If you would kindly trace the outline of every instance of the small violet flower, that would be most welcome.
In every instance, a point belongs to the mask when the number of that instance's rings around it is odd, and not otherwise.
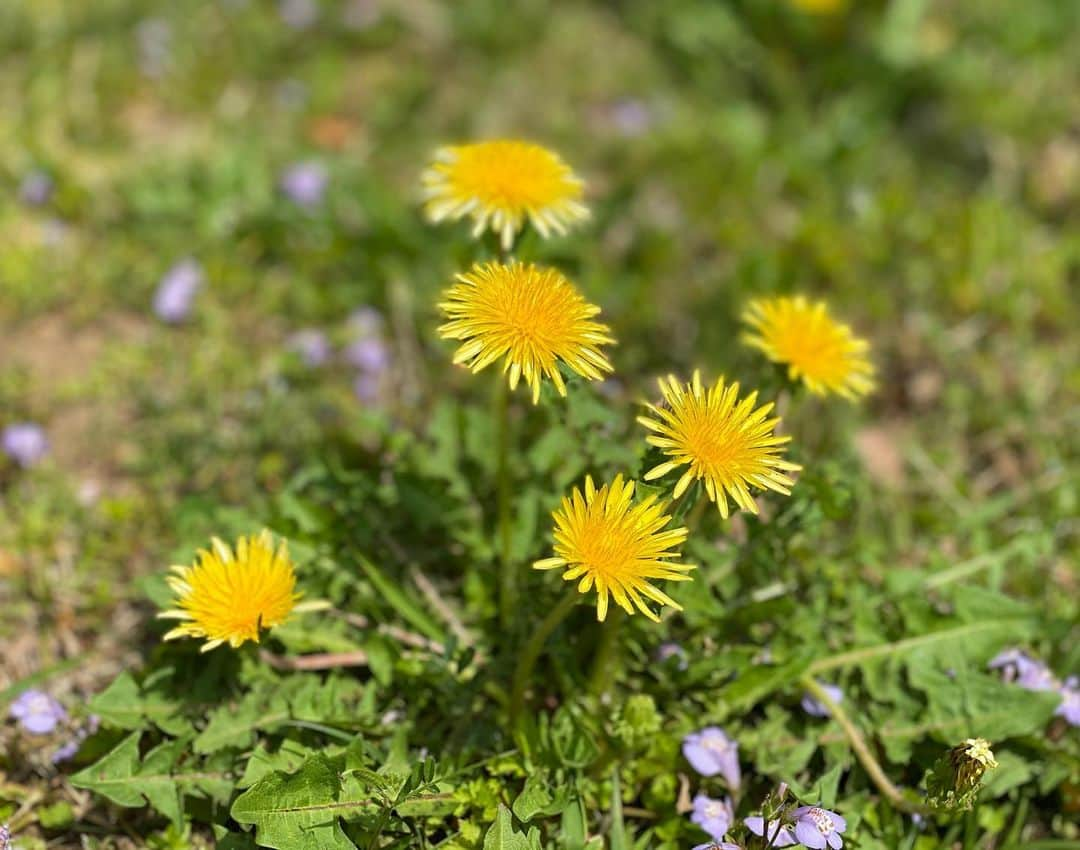
[[[710,842],[697,845],[691,850],[743,850],[740,846],[736,844],[728,842],[716,841],[718,842]]]
[[[1080,726],[1080,679],[1073,676],[1066,679],[1060,689],[1060,693],[1062,697],[1062,702],[1055,712],[1055,716],[1062,716],[1071,726]]]
[[[693,800],[693,811],[691,815],[691,821],[698,825],[716,841],[720,841],[728,831],[734,819],[734,813],[732,801],[727,798],[720,800],[710,798],[703,794],[698,793]]]
[[[67,715],[63,707],[51,696],[41,691],[30,689],[22,693],[11,705],[9,711],[11,716],[19,721],[22,726],[29,734],[44,735],[52,733],[59,723],[66,721]]]
[[[41,206],[49,202],[54,188],[54,182],[48,174],[40,170],[34,170],[25,175],[19,186],[19,199],[28,206]]]
[[[10,842],[10,832],[8,826],[0,823],[0,850],[12,850],[12,846]]]
[[[769,821],[766,833],[766,825],[762,816],[753,816],[744,819],[744,823],[751,832],[760,837],[765,837],[767,841],[771,841],[770,847],[784,847],[793,845],[797,842],[789,826],[781,825],[778,820]]]
[[[825,705],[814,699],[809,693],[805,693],[801,701],[801,706],[806,713],[816,717],[825,717],[829,716],[829,712]],[[818,683],[834,702],[840,704],[843,700],[843,693],[840,687],[835,685],[820,682]]]
[[[321,164],[312,162],[303,162],[292,165],[284,171],[279,181],[280,189],[288,198],[301,207],[310,208],[317,206],[321,203],[328,184],[328,175],[326,170]]]
[[[0,439],[4,453],[21,466],[25,468],[31,467],[41,460],[49,451],[48,439],[43,429],[37,424],[26,422],[11,424],[5,428]]]
[[[298,354],[306,365],[313,368],[324,365],[329,360],[331,353],[331,346],[326,336],[321,330],[310,328],[298,331],[290,336],[288,343],[289,349]]]
[[[59,764],[70,760],[77,754],[83,742],[89,737],[97,732],[100,726],[100,718],[96,715],[90,715],[87,719],[85,725],[78,729],[70,740],[55,751],[51,758],[52,764]]]
[[[345,358],[349,364],[367,373],[376,375],[382,372],[389,364],[389,353],[384,342],[377,337],[368,337],[352,343],[345,349]]]
[[[1045,664],[1016,648],[1011,648],[1001,652],[988,663],[989,668],[1001,670],[1004,681],[1012,682],[1029,691],[1040,691],[1055,690],[1059,685],[1051,670]]]
[[[717,727],[707,727],[698,732],[687,735],[683,740],[682,751],[687,760],[696,771],[706,777],[721,774],[732,791],[738,790],[741,782],[741,773],[738,755],[738,744]]]
[[[792,811],[790,815],[794,822],[795,836],[800,843],[812,850],[821,850],[827,846],[833,850],[839,850],[843,845],[843,840],[840,836],[846,829],[846,820],[837,814],[819,807],[802,806]]]
[[[381,385],[380,376],[368,374],[362,374],[357,376],[353,383],[353,390],[358,400],[364,403],[372,404],[379,400]]]
[[[178,323],[184,321],[190,313],[194,297],[203,284],[204,275],[201,267],[195,260],[188,258],[174,265],[162,278],[155,296],[153,306],[155,314],[163,321],[170,323]]]
[[[674,658],[678,659],[676,667],[680,670],[686,670],[688,666],[687,654],[681,645],[672,641],[668,641],[660,644],[656,652],[656,660],[661,663],[665,663]]]
[[[348,318],[348,324],[352,332],[359,337],[365,337],[381,333],[384,322],[382,314],[375,308],[368,306],[364,306],[353,311]]]

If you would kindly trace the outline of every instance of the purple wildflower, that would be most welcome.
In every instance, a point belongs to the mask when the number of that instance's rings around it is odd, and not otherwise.
[[[67,719],[67,715],[60,703],[44,692],[32,688],[23,692],[11,705],[9,711],[11,716],[19,721],[27,732],[34,735],[46,735],[54,731],[57,725]]]
[[[348,363],[366,373],[377,375],[384,371],[389,364],[389,353],[384,342],[377,337],[368,337],[352,343],[345,349],[345,357]]]
[[[1043,691],[1056,689],[1058,684],[1051,670],[1044,664],[1016,648],[1011,648],[1001,652],[988,663],[990,669],[1001,669],[1004,682],[1014,682],[1029,691]]]
[[[825,717],[829,716],[829,712],[823,703],[814,699],[809,693],[805,693],[801,701],[801,706],[806,713],[816,717]],[[840,687],[835,685],[819,682],[818,683],[833,701],[839,704],[843,701],[843,693]]]
[[[751,832],[760,837],[765,837],[767,841],[771,841],[770,847],[784,847],[793,845],[797,842],[789,826],[781,825],[779,820],[769,821],[766,834],[766,826],[764,820],[761,816],[753,816],[744,819],[744,823]]]
[[[380,394],[381,380],[379,376],[368,374],[360,374],[354,381],[353,386],[354,392],[358,399],[362,402],[370,404],[375,403],[378,399]]]
[[[83,738],[77,736],[58,748],[51,757],[51,762],[56,765],[69,761],[77,754],[82,744]]]
[[[319,7],[315,0],[279,0],[279,14],[283,22],[292,29],[301,30],[310,28],[317,20],[319,13]]]
[[[31,467],[40,461],[49,451],[49,445],[47,437],[43,429],[35,423],[24,422],[11,424],[4,429],[0,442],[5,453],[13,460],[23,468]]]
[[[743,850],[740,846],[736,844],[728,842],[717,841],[715,842],[709,842],[697,845],[691,850]]]
[[[634,137],[639,136],[648,131],[653,122],[653,116],[647,105],[641,100],[634,98],[625,98],[615,102],[610,108],[610,117],[613,125],[620,134],[627,137]]]
[[[184,321],[190,313],[194,297],[203,284],[203,272],[201,266],[193,259],[187,258],[173,266],[162,278],[155,296],[153,307],[155,314],[163,321],[170,323],[178,323]]]
[[[693,812],[691,816],[691,821],[698,825],[716,841],[720,841],[728,831],[734,818],[733,804],[729,798],[717,800],[700,793],[693,798]]]
[[[375,308],[368,306],[363,306],[353,311],[348,318],[348,324],[351,330],[359,337],[365,337],[381,333],[384,322],[382,314]]]
[[[721,774],[732,791],[738,790],[741,782],[741,774],[738,756],[738,744],[717,727],[707,727],[698,732],[687,735],[683,740],[682,751],[687,760],[696,771],[706,777]]]
[[[100,726],[100,718],[93,714],[87,717],[85,724],[75,732],[73,737],[54,752],[51,758],[52,764],[59,764],[73,758],[78,752],[83,742],[89,737],[97,732]]]
[[[676,642],[668,641],[663,643],[657,648],[656,655],[656,660],[661,663],[667,662],[673,658],[677,658],[677,668],[680,670],[686,670],[688,666],[687,654],[684,648]]]
[[[328,183],[328,174],[324,166],[315,162],[301,162],[291,166],[284,171],[279,181],[280,189],[288,198],[301,207],[312,208],[321,203]]]
[[[1062,702],[1055,712],[1055,716],[1062,716],[1071,726],[1080,726],[1080,679],[1073,676],[1066,679],[1060,688]]]
[[[331,349],[330,344],[326,336],[321,330],[310,328],[298,331],[290,336],[288,343],[289,349],[300,355],[305,364],[312,368],[324,365],[330,359]]]
[[[19,199],[28,206],[41,206],[49,202],[54,188],[54,182],[48,174],[40,170],[33,170],[24,176],[19,186]]]
[[[0,850],[11,850],[12,846],[10,842],[10,832],[7,825],[0,824]]]
[[[839,850],[843,845],[843,840],[840,836],[846,829],[846,820],[837,814],[819,807],[802,806],[792,811],[790,815],[794,822],[795,836],[800,843],[812,850],[821,850],[827,846],[835,850]]]

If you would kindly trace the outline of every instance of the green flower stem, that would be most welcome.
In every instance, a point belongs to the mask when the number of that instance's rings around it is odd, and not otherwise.
[[[590,678],[590,693],[598,698],[613,684],[617,665],[619,641],[626,613],[614,603],[610,608],[605,622],[601,624],[601,634]]]
[[[860,763],[880,792],[899,810],[910,813],[928,814],[929,810],[924,806],[908,798],[889,779],[871,751],[863,735],[843,709],[810,674],[800,677],[800,685],[828,710],[829,714],[840,726]]]
[[[512,727],[516,728],[523,711],[525,703],[525,693],[540,655],[548,638],[566,618],[577,603],[580,596],[575,587],[571,587],[559,603],[548,612],[519,654],[513,678],[510,701],[510,715]]]
[[[496,435],[496,453],[497,525],[496,549],[498,560],[498,603],[501,627],[505,630],[512,625],[516,608],[517,583],[515,569],[511,562],[511,545],[512,539],[509,461],[510,439],[509,406],[509,390],[504,376],[497,372],[494,402],[494,414]]]

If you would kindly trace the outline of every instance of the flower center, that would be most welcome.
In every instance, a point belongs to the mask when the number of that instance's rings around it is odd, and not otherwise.
[[[731,748],[731,742],[715,736],[711,736],[704,739],[703,746],[707,749],[717,753],[723,753]]]
[[[817,807],[812,807],[807,814],[807,815],[819,832],[826,836],[834,830],[834,824],[832,819],[827,812]]]

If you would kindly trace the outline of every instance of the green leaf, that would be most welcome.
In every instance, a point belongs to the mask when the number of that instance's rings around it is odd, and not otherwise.
[[[500,803],[495,821],[485,836],[482,850],[530,850],[532,845],[528,838],[513,828],[512,816],[509,809]]]
[[[90,700],[87,710],[97,715],[107,724],[123,730],[133,730],[145,727],[148,720],[171,735],[181,735],[189,730],[188,722],[179,714],[179,704],[165,696],[158,688],[161,681],[171,675],[171,669],[158,671],[153,681],[148,681],[147,686],[141,687],[128,672],[123,672],[101,693]]]
[[[105,690],[91,699],[88,706],[90,712],[99,716],[104,723],[120,729],[133,730],[143,726],[143,713],[140,706],[141,696],[138,685],[128,672],[121,672]]]
[[[908,663],[908,677],[912,686],[926,694],[927,706],[923,727],[945,743],[968,737],[982,737],[994,742],[1011,737],[1040,733],[1060,703],[1060,697],[1054,692],[1032,692],[972,669],[963,652],[955,647],[949,651],[936,653],[934,657],[912,657]]]
[[[262,846],[287,850],[352,850],[354,846],[340,826],[339,818],[359,815],[376,804],[369,795],[361,799],[343,794],[342,776],[336,765],[320,753],[306,761],[296,773],[290,774],[275,771],[259,781],[236,799],[231,807],[231,815],[238,823],[256,826],[256,841]]]
[[[611,813],[612,824],[609,835],[610,841],[610,850],[629,850],[629,844],[627,838],[623,819],[619,768],[617,764],[612,770]]]
[[[197,791],[220,800],[226,800],[232,785],[229,773],[210,770],[185,770],[180,767],[185,758],[189,743],[186,739],[179,739],[161,744],[150,751],[140,763],[139,752],[140,732],[134,732],[96,763],[71,777],[74,786],[95,791],[124,807],[142,807],[148,803],[178,826],[182,825],[182,797],[185,792]]]
[[[523,790],[513,802],[512,809],[515,816],[524,823],[528,823],[532,818],[541,813],[551,804],[552,798],[548,790],[545,780],[538,774],[530,774],[526,779]]]

